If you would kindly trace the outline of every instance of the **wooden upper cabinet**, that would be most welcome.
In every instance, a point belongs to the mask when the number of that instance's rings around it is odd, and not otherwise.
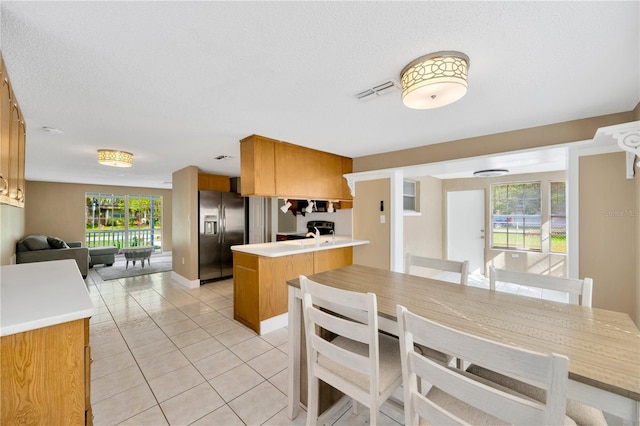
[[[248,196],[254,195],[259,196],[276,196],[275,173],[275,161],[274,152],[277,141],[257,135],[252,135],[240,141],[241,147],[241,196]]]
[[[241,141],[241,166],[242,196],[254,195],[296,199],[327,200],[352,200],[349,190],[345,190],[346,182],[342,175],[352,170],[352,159],[288,143],[253,135]]]
[[[202,173],[198,173],[198,190],[205,190],[225,192],[230,192],[230,180],[229,176],[218,175]]]
[[[26,124],[23,116],[12,89],[4,61],[0,54],[0,82],[1,86],[0,99],[0,203],[8,204],[24,208],[25,190],[25,168],[26,146]]]

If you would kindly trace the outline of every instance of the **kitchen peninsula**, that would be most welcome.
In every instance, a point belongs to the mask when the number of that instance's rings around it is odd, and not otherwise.
[[[288,295],[287,280],[296,279],[300,274],[309,275],[353,264],[353,246],[368,244],[368,240],[357,240],[344,236],[327,237],[314,238],[266,243],[232,246],[234,269],[234,319],[260,334],[264,334],[287,325]]]

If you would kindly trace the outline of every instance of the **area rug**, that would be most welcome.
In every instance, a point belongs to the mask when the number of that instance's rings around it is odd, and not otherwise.
[[[135,267],[130,260],[128,269],[126,266],[126,262],[123,257],[122,260],[117,259],[113,266],[109,267],[102,265],[96,265],[94,269],[102,279],[104,281],[112,280],[162,272],[171,271],[172,269],[172,260],[171,256],[160,256],[154,257],[152,254],[149,266],[146,261],[143,269],[141,266],[140,261],[136,261]]]

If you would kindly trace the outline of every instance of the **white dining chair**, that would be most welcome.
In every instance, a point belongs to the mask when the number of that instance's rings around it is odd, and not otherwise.
[[[460,274],[460,278],[459,283],[463,285],[467,285],[468,277],[469,262],[467,260],[463,261],[459,261],[449,260],[406,254],[405,257],[404,272],[408,274],[412,273],[412,267],[426,268],[449,272],[454,272]]]
[[[592,278],[573,279],[528,273],[516,272],[490,267],[490,290],[496,291],[496,282],[512,283],[526,286],[568,293],[568,303],[581,306],[591,307],[593,282]],[[499,385],[518,392],[538,401],[544,401],[545,395],[544,390],[500,373],[484,366],[472,364],[467,367],[467,372],[483,378]],[[567,400],[566,414],[579,425],[590,426],[606,426],[607,423],[602,411],[573,400]]]
[[[510,271],[493,267],[490,267],[490,290],[496,291],[496,282],[504,282],[517,284],[525,286],[564,292],[568,294],[569,303],[584,306],[591,307],[593,282],[592,278],[576,279],[558,277],[546,275]]]
[[[423,425],[422,419],[430,424],[488,424],[557,425],[565,423],[566,390],[568,377],[568,358],[563,355],[538,353],[492,341],[447,327],[412,313],[403,306],[397,305],[397,314],[400,339],[405,415],[405,425]],[[458,369],[444,366],[422,355],[415,350],[414,343],[420,343],[474,362],[536,386],[545,389],[547,397],[545,402],[539,402]],[[423,396],[416,385],[421,378],[434,386]]]
[[[456,261],[406,254],[405,259],[404,272],[408,274],[412,274],[412,267],[435,269],[448,272],[452,272],[460,274],[459,283],[467,286],[469,261]],[[453,360],[451,356],[437,351],[433,349],[422,345],[417,345],[423,354],[435,360],[444,365],[449,364]],[[460,369],[463,365],[461,360],[457,360],[456,362]]]
[[[380,406],[399,388],[402,382],[398,339],[378,332],[378,315],[376,294],[372,293],[358,293],[319,284],[301,274],[300,279],[307,354],[308,390],[307,425],[316,425],[318,418],[319,379],[332,386],[352,398],[354,413],[358,413],[358,402],[369,408],[371,425],[378,424]],[[331,340],[327,340],[320,334],[322,329],[337,335]]]

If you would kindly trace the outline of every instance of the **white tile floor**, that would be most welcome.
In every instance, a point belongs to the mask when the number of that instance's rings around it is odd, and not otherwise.
[[[294,421],[289,421],[286,412],[287,372],[287,329],[282,329],[260,337],[233,319],[233,283],[231,279],[203,285],[196,289],[189,289],[172,280],[170,272],[159,273],[104,282],[92,268],[86,280],[96,310],[91,322],[92,373],[91,396],[95,425],[303,425],[307,415],[303,410]],[[347,405],[325,424],[337,426],[369,424],[367,410],[360,410],[360,416],[354,415]],[[535,290],[518,286],[498,284],[499,290],[562,301],[563,294],[534,294]],[[395,426],[402,424],[403,418],[395,411],[383,408],[381,424]],[[470,275],[468,285],[489,288],[485,277]],[[436,277],[457,282],[457,276],[445,273]]]
[[[91,398],[95,425],[301,425],[305,423],[306,414],[303,410],[293,422],[286,415],[287,369],[287,329],[282,329],[260,337],[233,319],[233,281],[227,280],[205,284],[197,289],[189,289],[172,280],[170,271],[104,282],[92,268],[86,280],[96,310],[90,324],[92,359]],[[348,405],[326,424],[333,425],[364,425],[368,423],[368,414],[362,408],[359,416],[354,416]],[[402,421],[402,417],[391,410],[381,424],[398,426]]]

